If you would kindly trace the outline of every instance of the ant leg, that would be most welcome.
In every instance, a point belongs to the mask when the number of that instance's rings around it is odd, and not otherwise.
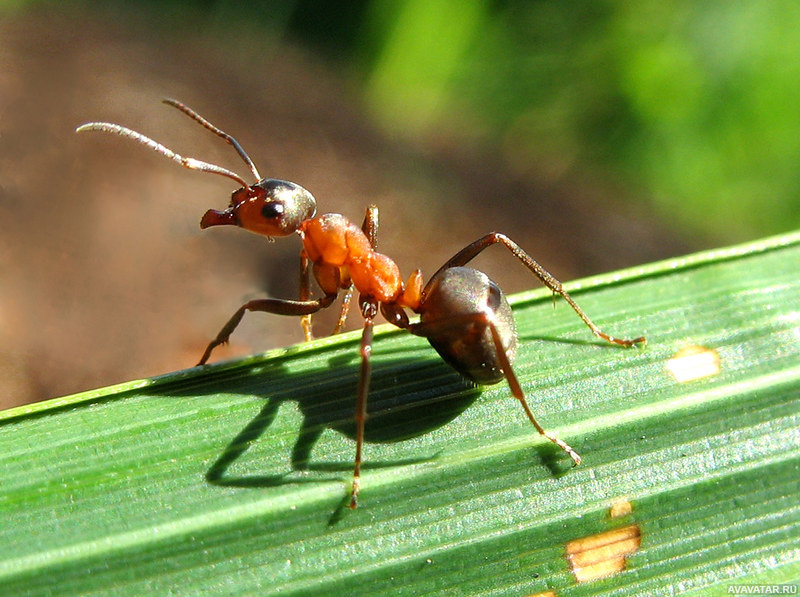
[[[645,344],[646,340],[643,336],[632,339],[619,339],[605,333],[597,327],[563,288],[562,283],[546,270],[512,240],[503,234],[495,232],[487,235],[465,247],[447,262],[432,276],[431,280],[435,279],[438,273],[450,267],[463,266],[488,247],[498,243],[502,244],[547,287],[566,301],[590,329],[594,335],[610,343],[628,347],[639,344]]]
[[[372,348],[373,330],[373,321],[378,311],[378,303],[372,298],[358,297],[364,322],[360,349],[361,361],[355,413],[356,429],[356,450],[351,497],[349,505],[351,509],[356,509],[360,485],[360,474],[364,436],[364,428],[367,415],[367,401],[370,383],[371,369],[370,357]]]
[[[362,224],[362,231],[365,233],[369,240],[373,250],[377,250],[377,235],[379,224],[379,211],[377,205],[371,205],[367,207],[364,221]]]
[[[503,346],[502,341],[495,325],[489,321],[487,323],[490,329],[497,353],[500,360],[503,371],[513,396],[518,399],[524,410],[528,418],[540,434],[558,446],[570,456],[576,466],[581,463],[581,457],[574,449],[565,442],[544,429],[538,422],[534,416],[525,398],[524,393],[521,387]]]
[[[310,297],[310,279],[309,260],[304,250],[301,250],[300,257],[301,262],[300,267],[299,292],[299,297],[300,301],[308,301]],[[312,314],[308,313],[301,316],[301,324],[304,334],[304,338],[307,342],[313,340]]]
[[[303,250],[301,256],[300,290],[299,295],[301,301],[307,301],[310,297],[310,276],[309,259]],[[346,321],[353,293],[353,287],[351,282],[345,288],[339,316],[337,323],[331,335],[335,335],[341,331]],[[312,314],[302,315],[301,323],[304,333],[304,338],[307,342],[314,339],[313,331]]]
[[[378,208],[374,204],[367,207],[365,218],[362,224],[362,230],[369,239],[372,249],[375,250],[377,246],[378,212]],[[340,314],[335,327],[331,335],[341,332],[346,322],[354,290],[351,283],[345,290],[341,306]]]
[[[336,297],[335,293],[316,300],[297,301],[281,299],[260,299],[249,301],[240,307],[220,331],[214,340],[210,342],[197,365],[202,365],[206,363],[212,352],[217,346],[227,343],[231,334],[241,321],[246,311],[260,311],[279,315],[298,316],[311,314],[329,306]]]
[[[424,323],[409,323],[406,317],[399,317],[391,322],[415,335],[427,338],[434,336],[449,328],[458,329],[463,329],[468,325],[476,324],[489,328],[500,368],[508,384],[512,394],[521,404],[528,418],[539,433],[558,446],[568,454],[576,465],[580,464],[581,458],[574,449],[565,442],[543,428],[534,416],[528,404],[496,326],[485,313],[470,313],[456,315],[443,320]]]
[[[345,289],[341,305],[339,317],[331,335],[337,334],[341,332],[346,322],[354,290],[352,283]]]

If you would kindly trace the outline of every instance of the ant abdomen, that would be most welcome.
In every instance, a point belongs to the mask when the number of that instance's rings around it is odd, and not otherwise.
[[[501,382],[505,377],[502,362],[513,363],[517,347],[517,333],[512,311],[501,289],[484,273],[469,267],[451,267],[440,271],[431,279],[424,292],[424,297],[419,307],[420,323],[410,328],[413,333],[426,337],[442,358],[462,375],[475,383],[486,385]],[[496,336],[502,346],[505,358],[499,354]]]

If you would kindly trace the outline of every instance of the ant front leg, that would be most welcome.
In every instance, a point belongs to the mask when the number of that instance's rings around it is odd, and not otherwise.
[[[300,267],[299,292],[299,298],[301,302],[309,301],[310,297],[310,270],[309,266],[310,262],[305,250],[301,250],[300,257],[301,262]],[[301,325],[304,332],[304,338],[306,342],[313,340],[312,313],[302,315],[301,320]]]
[[[358,386],[355,412],[356,430],[356,451],[351,496],[349,507],[354,510],[357,506],[358,495],[360,490],[360,475],[364,437],[365,422],[367,417],[367,403],[371,374],[371,364],[370,360],[372,347],[374,320],[378,311],[378,304],[374,298],[360,296],[359,301],[361,312],[364,319],[364,325],[360,347],[361,365]]]
[[[304,250],[300,254],[301,260],[300,285],[299,297],[301,302],[310,300],[310,262]],[[346,321],[353,293],[353,288],[351,283],[344,290],[340,313],[337,323],[331,335],[335,335],[341,331]],[[301,317],[301,324],[304,334],[304,340],[307,342],[314,339],[313,331],[312,314],[306,314]]]
[[[327,307],[335,300],[337,294],[330,294],[316,300],[297,301],[281,299],[260,299],[249,301],[240,307],[220,331],[214,340],[210,342],[198,364],[202,365],[206,363],[212,352],[217,346],[227,343],[231,334],[239,324],[247,311],[258,311],[280,315],[295,316],[302,316],[309,315]]]
[[[442,266],[431,279],[435,279],[438,273],[448,268],[462,266],[474,258],[485,249],[500,242],[547,287],[553,292],[559,295],[567,302],[590,329],[594,335],[608,342],[622,346],[629,347],[646,343],[645,337],[639,337],[632,339],[622,339],[616,338],[604,332],[597,326],[590,319],[563,288],[562,283],[546,270],[520,247],[519,245],[502,233],[494,232],[480,238],[463,249]]]
[[[341,332],[346,322],[348,316],[354,290],[351,283],[344,291],[339,316],[336,324],[331,334],[331,335],[335,335]]]

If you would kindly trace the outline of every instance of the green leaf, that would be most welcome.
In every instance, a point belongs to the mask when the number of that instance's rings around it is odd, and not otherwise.
[[[466,386],[423,340],[389,327],[379,327],[374,347],[369,437],[386,441],[366,444],[360,508],[345,508],[354,452],[351,417],[359,365],[357,334],[348,334],[240,360],[115,386],[0,413],[0,593],[5,595],[168,594],[522,595],[551,590],[558,595],[725,594],[729,585],[800,582],[800,233],[601,276],[567,285],[576,300],[603,329],[620,336],[647,335],[647,348],[626,350],[597,342],[570,309],[541,289],[513,299],[521,340],[516,370],[539,422],[568,441],[585,459],[573,469],[567,456],[535,432],[504,383],[480,390]],[[596,552],[568,557],[566,547],[602,541],[614,529],[622,538],[597,557],[605,561],[616,548],[628,553],[615,561],[625,567],[603,579],[578,581],[571,564]],[[696,358],[712,368],[710,375],[679,383],[670,371],[675,355],[689,346],[708,348]]]

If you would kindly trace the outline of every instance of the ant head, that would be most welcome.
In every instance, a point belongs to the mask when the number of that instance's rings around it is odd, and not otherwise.
[[[95,122],[85,124],[77,128],[77,132],[98,131],[116,134],[133,140],[172,160],[189,169],[224,176],[237,182],[242,186],[232,194],[230,206],[224,211],[208,210],[201,220],[201,228],[220,225],[235,225],[255,233],[269,237],[289,235],[299,230],[302,222],[313,217],[316,212],[316,203],[314,198],[306,189],[292,182],[272,179],[262,179],[254,163],[235,138],[215,126],[190,108],[175,99],[164,99],[165,103],[179,110],[231,145],[247,165],[258,182],[251,185],[236,173],[220,166],[189,157],[184,157],[141,133],[113,123]]]
[[[242,187],[232,193],[230,206],[224,211],[208,210],[203,217],[200,225],[202,229],[219,225],[235,225],[251,232],[269,237],[287,236],[297,231],[305,220],[312,218],[316,212],[316,202],[312,194],[299,185],[291,182],[273,179],[263,179],[254,185]]]

